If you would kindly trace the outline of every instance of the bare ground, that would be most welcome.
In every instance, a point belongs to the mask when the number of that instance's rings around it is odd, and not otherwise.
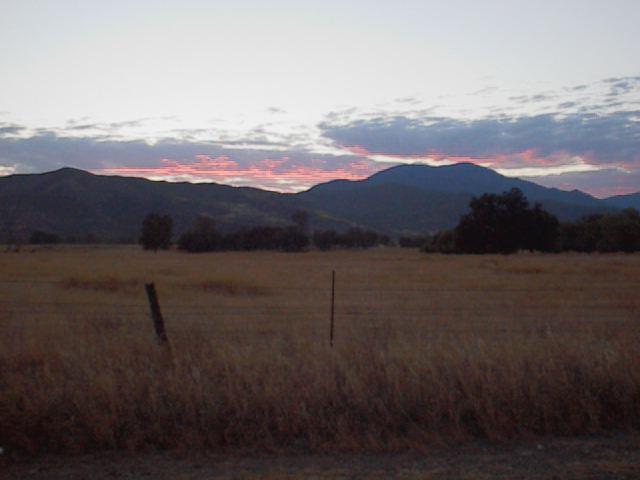
[[[131,454],[116,452],[70,457],[47,456],[35,459],[4,460],[2,479],[48,480],[177,479],[276,478],[332,478],[347,479],[370,478],[485,479],[640,479],[640,436],[631,434],[618,434],[610,436],[597,436],[566,439],[550,439],[501,445],[478,443],[460,447],[434,448],[424,452],[377,455],[262,455],[258,456],[181,455],[165,453]]]

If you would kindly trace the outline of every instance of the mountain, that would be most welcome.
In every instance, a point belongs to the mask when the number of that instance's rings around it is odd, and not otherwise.
[[[425,190],[416,186],[393,183],[370,184],[366,181],[344,181],[341,180],[320,185],[298,195],[312,208],[326,212],[335,218],[346,218],[359,225],[363,225],[375,230],[397,234],[422,234],[454,226],[466,210],[472,196],[465,193],[447,193]]]
[[[604,199],[604,202],[608,205],[612,207],[623,209],[629,208],[633,208],[640,211],[640,192],[635,194],[621,195],[615,196]]]
[[[282,225],[287,224],[292,213],[300,208],[299,201],[292,196],[253,188],[237,187],[215,184],[168,183],[132,177],[100,176],[76,169],[65,168],[54,172],[30,175],[14,175],[0,179],[0,239],[6,238],[8,230],[31,231],[37,229],[56,233],[62,236],[83,238],[90,234],[102,239],[119,240],[135,240],[139,233],[141,222],[145,215],[151,212],[167,213],[173,217],[176,232],[187,230],[198,215],[205,214],[214,217],[219,228],[228,231],[244,226],[263,224]],[[339,229],[342,223],[313,217],[314,223]]]
[[[74,237],[81,239],[90,234],[101,239],[134,241],[138,236],[142,219],[150,212],[167,213],[173,217],[176,233],[185,232],[198,215],[210,215],[222,231],[230,231],[246,225],[289,225],[292,213],[301,209],[308,211],[312,228],[344,229],[355,225],[394,235],[426,233],[456,226],[460,216],[466,212],[470,198],[486,192],[499,193],[515,187],[520,188],[531,202],[541,202],[543,206],[563,220],[571,220],[587,214],[612,212],[638,201],[638,196],[615,197],[602,201],[579,191],[568,192],[544,187],[520,179],[505,177],[491,170],[467,163],[441,167],[409,165],[393,167],[360,181],[337,180],[322,184],[297,194],[286,194],[245,187],[234,187],[212,183],[201,184],[163,182],[131,177],[102,176],[71,168],[40,174],[25,174],[0,177],[0,243],[13,233],[25,236],[35,229],[58,234],[64,238]]]
[[[299,195],[316,208],[321,208],[335,217],[343,217],[384,231],[393,230],[409,234],[453,227],[467,210],[470,198],[486,193],[501,193],[515,187],[521,189],[531,203],[540,202],[544,208],[558,216],[562,220],[574,220],[588,214],[613,212],[617,207],[607,205],[600,200],[578,190],[566,191],[545,187],[516,178],[506,177],[486,168],[466,163],[438,167],[419,165],[405,165],[393,167],[375,174],[367,179],[358,181],[338,180],[318,185]]]
[[[596,206],[601,205],[599,200],[579,190],[567,191],[544,187],[534,183],[516,178],[504,176],[490,169],[469,163],[458,163],[458,164],[436,167],[420,165],[405,165],[393,167],[375,174],[365,181],[375,184],[394,183],[414,186],[427,190],[454,193],[465,193],[477,196],[486,193],[501,193],[515,187],[520,189],[531,202],[548,201],[575,205]]]

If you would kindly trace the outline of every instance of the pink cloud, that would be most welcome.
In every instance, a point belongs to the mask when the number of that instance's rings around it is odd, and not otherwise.
[[[540,155],[538,149],[528,149],[520,152],[500,153],[492,155],[483,155],[471,156],[446,154],[435,150],[429,150],[421,154],[398,154],[369,151],[363,145],[351,145],[342,147],[350,153],[374,160],[382,158],[401,163],[423,163],[431,165],[443,165],[451,163],[471,163],[486,167],[501,169],[516,169],[525,167],[545,169],[569,165],[573,165],[577,162],[592,165],[599,165],[591,156],[587,155],[578,157],[564,151],[559,151],[547,156]]]
[[[389,166],[362,159],[356,159],[346,162],[342,160],[339,165],[333,166],[330,161],[317,159],[301,164],[287,156],[279,158],[266,158],[249,165],[243,166],[226,155],[215,157],[204,155],[197,155],[194,162],[186,162],[167,159],[162,159],[157,167],[119,167],[100,169],[93,172],[110,175],[137,176],[158,179],[190,181],[215,181],[234,185],[251,186],[289,192],[304,190],[316,184],[336,179],[361,180]]]

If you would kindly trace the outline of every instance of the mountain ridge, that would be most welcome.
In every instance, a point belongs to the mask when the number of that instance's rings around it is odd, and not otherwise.
[[[467,163],[436,167],[421,165],[399,165],[379,172],[366,179],[355,181],[339,179],[317,185],[296,194],[282,193],[251,187],[236,187],[223,184],[157,181],[138,177],[105,176],[70,167],[39,174],[14,174],[0,178],[0,241],[6,240],[9,236],[42,229],[65,237],[80,238],[89,234],[111,241],[136,240],[143,217],[150,212],[167,213],[173,217],[177,234],[187,230],[198,215],[211,215],[223,231],[262,224],[286,225],[296,210],[308,210],[311,228],[331,228],[342,230],[354,226],[369,228],[392,235],[422,234],[454,226],[467,209],[470,198],[485,193],[498,193],[516,187],[521,189],[531,203],[540,202],[543,206],[563,220],[572,220],[587,214],[612,212],[640,202],[640,194],[597,199],[581,191],[570,192],[547,188],[528,181],[504,176],[490,169]]]

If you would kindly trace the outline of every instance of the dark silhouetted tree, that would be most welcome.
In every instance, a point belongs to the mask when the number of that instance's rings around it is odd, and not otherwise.
[[[46,232],[38,230],[34,230],[31,234],[29,238],[29,244],[55,244],[60,243],[60,237],[56,234]]]
[[[628,209],[616,214],[596,215],[587,216],[575,222],[563,224],[561,228],[561,249],[581,252],[633,252],[640,251],[640,213],[633,209]]]
[[[455,239],[456,249],[463,253],[514,253],[527,245],[526,238],[532,216],[528,201],[519,189],[514,188],[500,195],[488,193],[476,198],[473,198],[469,204],[471,211],[460,219],[460,223],[455,229]]]
[[[522,247],[531,251],[552,252],[559,250],[560,223],[556,217],[543,209],[540,204],[536,204],[533,209],[528,212],[528,218],[526,224],[526,230]]]
[[[485,194],[480,197],[473,198],[470,203],[470,212],[462,217],[454,232],[456,250],[465,253],[513,253],[521,249],[552,251],[556,249],[558,238],[558,222],[557,218],[545,211],[538,205],[531,209],[526,198],[519,189],[515,188],[499,195],[495,194]]]
[[[173,233],[173,221],[169,215],[161,215],[152,213],[147,215],[143,221],[141,234],[139,240],[145,250],[149,250],[168,249],[171,244],[171,240]]]
[[[403,236],[399,237],[398,241],[398,245],[403,248],[421,248],[425,246],[427,241],[427,237],[422,235],[416,236]]]
[[[427,238],[423,247],[423,251],[430,253],[444,253],[446,254],[457,253],[454,232],[451,230],[445,230],[438,232],[434,235]]]
[[[299,252],[305,250],[309,246],[310,242],[309,236],[297,225],[288,227],[284,232],[282,250],[288,252]]]
[[[334,248],[339,245],[339,234],[334,230],[319,230],[314,232],[313,237],[313,242],[316,248],[325,251],[330,250]]]
[[[178,248],[190,252],[203,252],[219,250],[223,248],[224,244],[223,236],[217,231],[214,220],[206,216],[201,216],[196,219],[193,229],[181,235],[178,241]]]
[[[309,216],[307,211],[303,210],[298,210],[292,214],[291,219],[295,227],[296,227],[302,232],[306,234],[308,230],[309,226]]]
[[[372,247],[379,243],[379,235],[375,231],[363,229],[358,227],[352,227],[340,236],[340,243],[347,248],[362,248],[364,249]]]

